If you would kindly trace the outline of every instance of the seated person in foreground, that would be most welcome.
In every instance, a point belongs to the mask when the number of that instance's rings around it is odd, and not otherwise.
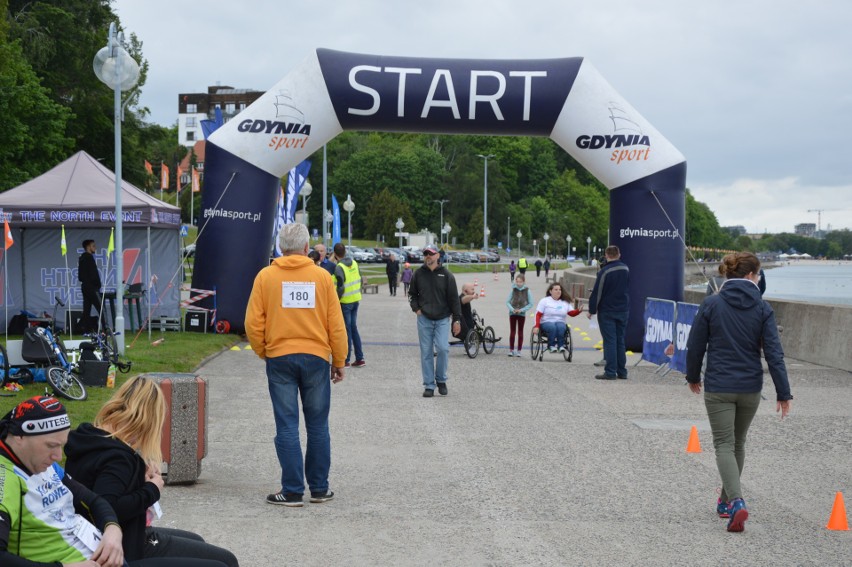
[[[36,396],[20,403],[0,421],[0,564],[4,567],[76,566],[87,567],[120,567],[125,563],[121,543],[122,534],[115,513],[106,501],[73,479],[57,464],[69,434],[70,421],[64,406],[51,396]]]
[[[476,327],[472,312],[471,302],[478,297],[476,293],[474,284],[470,283],[464,283],[459,297],[461,306],[461,311],[460,330],[458,334],[452,335],[459,339],[464,340],[470,330]]]
[[[152,516],[158,516],[160,495],[164,482],[160,472],[161,456],[161,438],[166,409],[165,396],[156,382],[143,376],[137,376],[124,383],[97,414],[94,424],[84,423],[70,434],[65,451],[67,456],[66,467],[82,483],[107,500],[115,510],[123,533],[124,552],[128,561],[143,560],[140,565],[185,565],[238,567],[238,561],[230,551],[207,543],[199,536],[191,532],[147,525]]]

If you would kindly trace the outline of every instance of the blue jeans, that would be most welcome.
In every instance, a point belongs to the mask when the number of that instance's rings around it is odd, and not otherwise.
[[[417,315],[417,326],[420,345],[421,365],[424,389],[435,390],[437,382],[447,382],[447,376],[449,341],[450,317],[434,321],[422,315]],[[437,353],[437,357],[433,357],[433,348]]]
[[[357,325],[357,315],[360,302],[342,303],[341,307],[348,338],[348,349],[345,362],[349,364],[351,357],[354,342],[355,360],[359,361],[364,359],[361,340]]]
[[[266,359],[268,386],[273,407],[276,428],[275,445],[278,458],[282,469],[281,484],[283,493],[303,494],[306,479],[311,492],[325,492],[328,488],[328,477],[330,466],[330,436],[328,422],[331,397],[330,365],[328,361],[313,355],[305,354],[293,354]],[[299,396],[301,400],[307,436],[307,445],[303,464],[299,433]]]
[[[606,376],[614,376],[627,377],[625,338],[629,311],[618,312],[606,311],[597,313],[599,327],[603,341],[605,362],[606,360],[605,372]]]
[[[541,330],[547,335],[548,343],[548,348],[555,346],[560,347],[564,347],[564,339],[567,327],[565,323],[560,321],[555,322],[544,322],[540,323]]]

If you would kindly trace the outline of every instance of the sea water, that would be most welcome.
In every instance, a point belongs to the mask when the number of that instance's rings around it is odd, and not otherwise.
[[[779,267],[765,270],[766,284],[766,290],[764,297],[768,299],[784,299],[822,304],[829,304],[852,305],[852,263],[846,262],[833,262],[827,261],[823,263],[809,262],[805,264],[790,263]]]

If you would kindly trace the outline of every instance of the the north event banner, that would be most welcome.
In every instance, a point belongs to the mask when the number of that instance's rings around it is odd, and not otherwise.
[[[3,293],[0,293],[0,316],[10,318],[23,310],[40,315],[45,313],[52,314],[58,298],[67,305],[58,309],[60,313],[67,309],[69,298],[72,311],[82,309],[82,297],[77,273],[78,259],[83,250],[81,244],[84,239],[95,239],[96,245],[95,260],[100,272],[104,288],[114,290],[117,282],[114,257],[106,261],[110,230],[66,228],[67,259],[61,255],[61,231],[57,229],[12,229],[15,243],[8,251],[8,258],[1,262]],[[124,276],[122,280],[127,284],[140,283],[146,292],[145,309],[147,313],[147,301],[153,301],[152,314],[179,318],[180,252],[178,230],[150,230],[150,251],[148,251],[148,229],[123,230],[124,262]],[[148,271],[148,254],[152,268]],[[8,265],[8,278],[4,269]],[[65,316],[57,315],[61,322]],[[4,251],[0,249],[0,260]]]

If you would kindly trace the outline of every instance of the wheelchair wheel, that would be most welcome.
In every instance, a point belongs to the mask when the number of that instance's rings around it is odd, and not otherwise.
[[[10,365],[9,364],[8,355],[4,345],[0,344],[0,357],[2,357],[2,361],[0,361],[0,388],[4,387],[9,378]]]
[[[483,349],[486,354],[490,354],[494,351],[495,345],[495,334],[493,328],[490,326],[486,326],[482,334],[482,343]]]
[[[537,329],[533,328],[530,333],[529,343],[530,347],[530,351],[532,360],[536,360],[539,356],[541,350],[540,335],[537,331]]]
[[[466,352],[468,356],[472,359],[476,357],[478,353],[480,344],[479,336],[475,329],[471,329],[467,334],[464,340],[464,347]]]
[[[566,361],[571,362],[573,355],[573,343],[572,339],[571,330],[568,326],[564,338],[564,344],[565,350],[563,351],[563,355]]]
[[[47,381],[57,395],[71,400],[82,401],[87,399],[87,392],[84,386],[77,376],[61,367],[54,366],[49,368],[46,373]]]

